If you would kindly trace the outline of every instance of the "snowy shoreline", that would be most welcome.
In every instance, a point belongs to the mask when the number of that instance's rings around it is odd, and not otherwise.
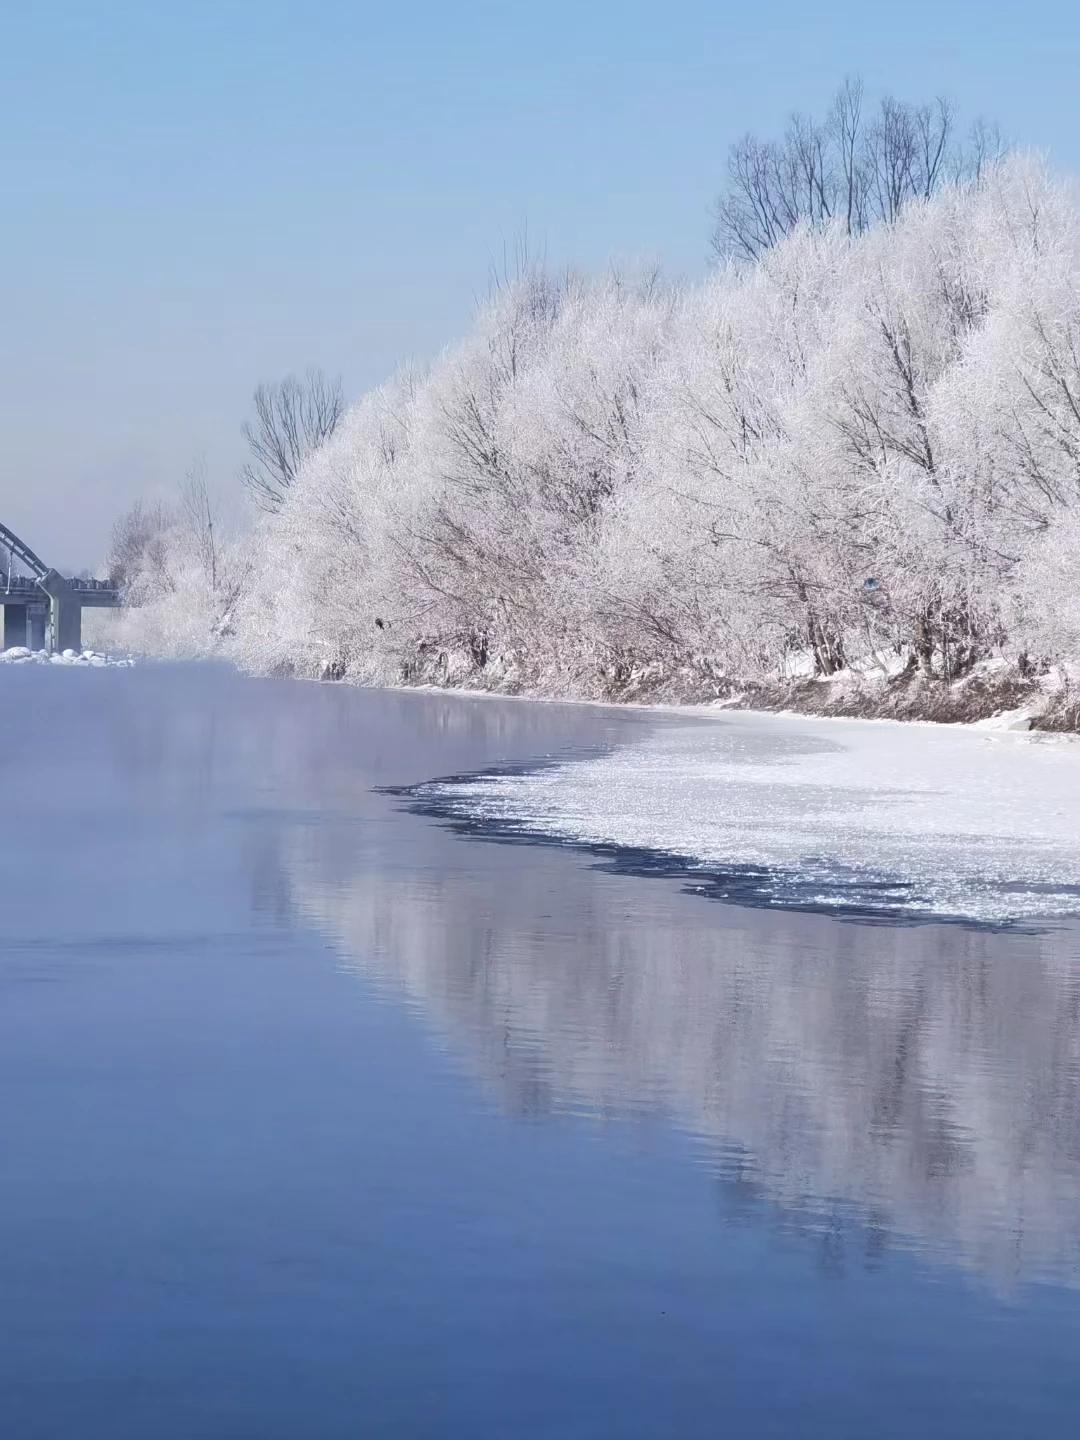
[[[136,663],[133,658],[112,656],[89,649],[78,651],[67,649],[61,652],[34,651],[22,646],[0,651],[0,664],[21,665],[31,664],[89,668],[129,668]]]
[[[649,693],[608,695],[545,692],[528,688],[501,689],[496,685],[483,686],[429,681],[395,683],[296,675],[287,677],[320,684],[342,684],[405,693],[458,696],[468,699],[605,708],[611,710],[678,715],[701,719],[720,715],[783,716],[810,721],[847,721],[914,727],[932,726],[950,730],[1008,730],[1068,740],[1080,738],[1080,726],[1058,723],[1061,716],[1070,716],[1070,689],[1047,690],[1032,684],[1019,697],[1012,689],[998,692],[995,702],[974,707],[969,718],[943,718],[940,705],[928,705],[925,713],[898,713],[885,707],[859,706],[856,692],[846,690],[849,706],[829,702],[828,682],[816,682],[819,700],[814,706],[799,703],[807,687],[751,686],[728,695],[681,699],[654,698]]]
[[[1032,723],[1031,706],[1025,705],[966,721],[943,720],[924,716],[899,717],[893,714],[866,714],[800,709],[796,705],[756,706],[746,702],[743,695],[734,699],[666,700],[569,695],[429,683],[413,684],[367,684],[303,677],[288,677],[306,679],[307,683],[345,685],[356,683],[356,687],[425,695],[451,695],[469,700],[510,702],[527,704],[581,706],[639,713],[653,713],[707,719],[728,715],[794,718],[811,722],[850,722],[899,726],[903,728],[928,726],[948,730],[1011,730],[1049,739],[1080,740],[1080,732],[1040,729]]]

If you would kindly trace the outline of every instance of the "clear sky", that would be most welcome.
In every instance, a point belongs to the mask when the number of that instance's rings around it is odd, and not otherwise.
[[[793,108],[821,111],[844,74],[861,73],[873,99],[886,89],[912,101],[948,93],[965,121],[982,112],[1016,142],[1047,150],[1062,169],[1080,170],[1080,8],[1060,0],[1039,4],[910,0],[905,6],[772,0],[730,5],[702,0],[383,4],[213,0],[38,0],[6,7],[0,41],[2,220],[0,227],[0,516],[52,563],[74,567],[99,560],[115,513],[139,493],[166,493],[200,453],[221,490],[230,490],[241,453],[239,431],[255,383],[315,364],[343,376],[349,396],[453,339],[466,323],[492,263],[524,228],[551,262],[597,267],[610,258],[658,258],[668,272],[696,276],[705,270],[710,210],[730,142],[746,130],[777,131]]]

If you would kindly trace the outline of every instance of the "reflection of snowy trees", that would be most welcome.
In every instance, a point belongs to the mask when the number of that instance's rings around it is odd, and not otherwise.
[[[244,599],[230,611],[235,653],[250,666],[383,680],[468,678],[595,694],[645,667],[713,679],[778,675],[797,662],[825,675],[858,660],[956,677],[989,655],[1005,655],[1027,673],[1055,660],[1080,658],[1080,213],[1072,196],[1032,161],[1011,158],[924,200],[908,199],[896,219],[850,236],[840,222],[797,228],[753,262],[725,265],[700,286],[679,290],[650,277],[592,280],[530,272],[495,295],[469,337],[422,372],[407,372],[360,401],[308,461],[252,538]],[[187,565],[179,590],[161,591],[151,606],[166,644],[206,567]]]
[[[467,843],[421,818],[396,818],[396,802],[371,788],[584,746],[629,740],[663,722],[639,713],[239,680],[226,672],[166,671],[132,703],[88,708],[71,774],[110,774],[134,809],[164,806],[188,850],[207,839],[207,803],[242,817],[222,838],[245,875],[253,908],[272,919],[297,914],[329,936],[347,965],[415,1005],[417,1013],[465,1053],[509,1108],[545,1113],[570,1110],[615,1117],[659,1113],[702,1138],[707,1161],[763,1190],[802,1224],[817,1228],[828,1207],[870,1217],[883,1234],[946,1252],[998,1277],[1080,1274],[1080,975],[1075,927],[1033,936],[948,927],[865,926],[787,912],[751,911],[681,894],[674,884],[596,873],[584,859],[553,848]]]
[[[358,847],[351,865],[317,833],[307,831],[285,863],[297,907],[337,940],[359,970],[404,990],[426,1017],[467,1051],[510,1107],[532,1111],[582,1110],[603,1116],[664,1113],[706,1141],[706,1152],[722,1174],[736,1174],[789,1211],[797,1224],[817,1228],[838,1210],[870,1218],[878,1230],[991,1273],[997,1281],[1074,1273],[1080,1261],[1080,1108],[1075,1080],[1080,1057],[1080,980],[1068,957],[1069,939],[995,935],[957,928],[848,926],[820,917],[740,911],[679,895],[666,885],[600,875],[557,851],[446,844],[444,869],[398,870]]]

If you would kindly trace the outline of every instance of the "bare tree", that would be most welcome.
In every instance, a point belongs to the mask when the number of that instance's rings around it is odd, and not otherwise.
[[[962,167],[971,178],[977,181],[982,179],[986,172],[1003,158],[1008,148],[998,126],[980,117],[971,125],[964,153],[965,163]]]
[[[273,512],[279,510],[305,460],[334,433],[345,410],[340,378],[330,379],[320,370],[311,369],[302,380],[291,375],[276,384],[261,383],[254,392],[255,419],[244,423],[242,431],[252,457],[240,471],[241,479],[261,508]]]
[[[873,117],[866,114],[862,81],[849,77],[840,88],[823,125],[801,115],[793,116],[781,141],[764,140],[748,134],[729,149],[728,184],[716,207],[712,245],[716,255],[755,259],[801,224],[820,225],[834,218],[843,222],[849,234],[859,234],[874,222],[893,222],[911,199],[928,199],[946,179],[980,178],[989,163],[1003,153],[999,135],[980,121],[973,127],[968,147],[955,143],[955,116],[949,101],[940,98],[930,104],[916,106],[885,96]]]
[[[835,208],[837,214],[843,217],[848,234],[859,233],[866,225],[867,181],[862,162],[863,116],[864,92],[861,79],[848,77],[834,99],[827,125],[829,137],[837,168],[834,182],[838,191],[838,203]]]
[[[188,531],[211,594],[216,596],[219,586],[219,563],[214,511],[207,480],[205,458],[199,457],[190,466],[180,487],[180,506],[182,518]]]

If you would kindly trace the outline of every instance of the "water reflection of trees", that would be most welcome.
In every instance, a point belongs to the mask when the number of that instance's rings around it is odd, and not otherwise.
[[[779,1221],[819,1232],[826,1252],[848,1213],[860,1218],[868,1254],[902,1238],[1002,1278],[1080,1275],[1080,945],[1075,928],[1037,937],[944,927],[861,926],[793,913],[743,910],[680,894],[676,884],[596,873],[581,857],[554,849],[464,842],[372,793],[371,788],[623,737],[651,721],[631,715],[416,695],[369,695],[326,687],[211,679],[198,682],[187,671],[156,685],[160,706],[112,704],[99,728],[90,725],[77,763],[92,774],[106,769],[145,800],[202,823],[201,790],[245,809],[236,831],[256,908],[285,922],[294,908],[338,942],[346,963],[411,999],[426,1020],[461,1050],[514,1112],[666,1115],[695,1136],[730,1197],[768,1195]],[[157,793],[162,773],[185,776],[186,791]]]
[[[673,886],[596,873],[576,857],[546,849],[467,845],[440,834],[438,865],[383,865],[371,849],[345,857],[341,846],[314,832],[295,836],[289,866],[299,907],[337,940],[355,967],[402,988],[442,1032],[462,1039],[506,1104],[518,1111],[584,1110],[601,1114],[662,1113],[706,1141],[705,1152],[724,1178],[762,1189],[796,1224],[826,1230],[849,1210],[878,1234],[947,1253],[999,1277],[1074,1274],[1080,1263],[1080,983],[1075,931],[1037,937],[948,927],[860,926],[812,916],[737,910],[679,894]]]

